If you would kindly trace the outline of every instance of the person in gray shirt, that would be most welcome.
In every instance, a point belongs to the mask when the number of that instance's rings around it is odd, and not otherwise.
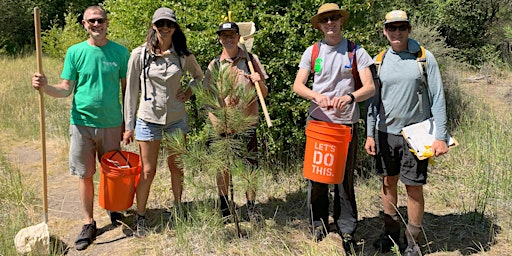
[[[371,56],[360,46],[355,45],[353,58],[350,58],[349,41],[343,37],[342,26],[349,17],[349,13],[333,3],[328,3],[321,6],[316,15],[312,17],[310,21],[314,27],[323,33],[324,37],[319,43],[318,56],[312,64],[313,46],[308,47],[303,54],[293,87],[294,92],[303,98],[311,100],[311,106],[309,110],[309,119],[345,125],[352,128],[352,139],[349,146],[343,182],[334,185],[333,215],[338,232],[341,236],[346,254],[351,254],[356,244],[353,238],[357,224],[357,208],[354,190],[354,169],[356,160],[357,144],[357,124],[360,116],[357,102],[361,102],[373,96],[375,89],[371,74],[370,67],[373,63]],[[310,209],[313,235],[316,241],[323,239],[329,230],[328,220],[329,216],[329,184],[308,180],[308,205]],[[315,71],[312,89],[306,86],[312,65]],[[353,74],[352,69],[356,68],[363,86],[356,90],[356,79]],[[357,58],[357,65],[352,66],[354,58]]]
[[[377,172],[383,176],[381,195],[384,211],[384,232],[373,245],[382,252],[389,252],[394,243],[399,243],[400,233],[400,226],[397,211],[397,188],[398,180],[405,184],[408,197],[407,206],[408,220],[406,232],[407,247],[403,255],[411,256],[421,255],[418,243],[420,236],[424,210],[423,186],[427,180],[428,159],[420,160],[410,151],[406,141],[401,134],[402,127],[426,120],[432,115],[435,121],[436,127],[435,140],[431,147],[433,155],[437,156],[445,154],[448,150],[447,144],[446,111],[442,80],[437,62],[431,52],[426,50],[426,84],[422,82],[423,76],[417,61],[418,53],[422,51],[419,43],[409,37],[412,28],[406,13],[402,11],[397,10],[387,13],[384,24],[383,33],[387,38],[390,46],[384,56],[380,69],[380,76],[381,86],[369,107],[367,123],[367,137],[365,148],[368,154],[375,156],[377,165]]]

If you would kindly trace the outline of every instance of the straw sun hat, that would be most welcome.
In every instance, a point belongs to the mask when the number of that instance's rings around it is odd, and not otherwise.
[[[333,3],[326,3],[321,6],[318,10],[317,14],[312,17],[311,17],[310,21],[314,27],[318,29],[319,18],[322,14],[327,13],[338,13],[343,17],[341,18],[342,22],[344,22],[348,19],[350,15],[347,11],[340,9],[340,8],[337,4]]]

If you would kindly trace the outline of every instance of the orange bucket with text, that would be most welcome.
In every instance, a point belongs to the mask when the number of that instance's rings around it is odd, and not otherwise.
[[[132,206],[136,188],[139,178],[141,169],[141,165],[138,154],[130,152],[117,150],[105,153],[101,158],[100,169],[99,201],[99,205],[105,209],[111,211],[124,211]]]
[[[329,184],[340,184],[343,180],[349,145],[352,138],[352,130],[349,126],[322,121],[310,120],[306,128],[306,144],[303,169],[303,177],[317,182]]]

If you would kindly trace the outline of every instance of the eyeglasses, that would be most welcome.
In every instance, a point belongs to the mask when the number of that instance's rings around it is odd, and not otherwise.
[[[396,31],[398,28],[398,30],[404,32],[402,31],[407,31],[409,29],[409,25],[407,25],[403,24],[405,25],[396,26],[390,25],[386,25],[386,29],[387,31],[392,32]]]
[[[220,34],[219,36],[220,38],[225,40],[226,39],[235,39],[238,35],[238,33],[233,33],[235,34]]]
[[[169,28],[174,28],[176,27],[176,23],[169,20],[159,20],[154,23],[157,28],[161,28],[161,27],[165,26]]]
[[[332,15],[326,16],[319,18],[319,22],[322,23],[327,23],[329,21],[334,22],[332,21],[337,21],[342,18],[342,16],[338,14],[334,14]]]
[[[89,24],[93,25],[97,22],[99,23],[97,24],[102,24],[106,22],[107,19],[105,18],[101,18],[97,19],[88,19],[86,20]]]

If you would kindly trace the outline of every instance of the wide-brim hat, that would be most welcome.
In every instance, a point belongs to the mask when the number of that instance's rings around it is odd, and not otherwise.
[[[334,13],[338,13],[343,17],[341,18],[342,22],[344,22],[348,19],[350,15],[347,11],[340,9],[340,8],[337,4],[333,3],[326,3],[321,6],[318,10],[317,14],[312,17],[311,17],[310,21],[312,25],[316,28],[320,28],[318,27],[319,19],[320,15],[333,12]]]
[[[176,23],[176,16],[173,10],[170,9],[165,7],[160,7],[162,8],[157,9],[154,14],[152,20],[152,22],[153,24],[159,20],[166,19],[164,20],[169,20],[175,23]]]

